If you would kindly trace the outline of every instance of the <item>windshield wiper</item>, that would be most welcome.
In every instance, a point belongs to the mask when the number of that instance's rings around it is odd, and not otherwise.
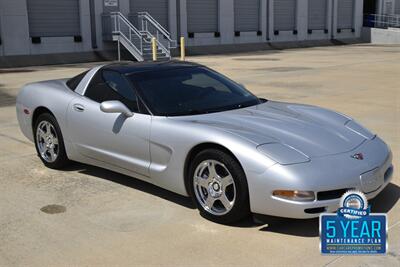
[[[187,111],[179,112],[168,114],[168,116],[182,116],[197,115],[213,113],[220,112],[237,109],[244,108],[256,105],[258,103],[250,102],[245,102],[243,103],[242,103],[226,106],[215,108],[207,109],[203,110],[195,109],[191,109]]]
[[[208,111],[204,111],[195,109],[186,111],[180,112],[178,112],[166,114],[168,116],[182,116],[195,115],[199,115],[208,113]]]

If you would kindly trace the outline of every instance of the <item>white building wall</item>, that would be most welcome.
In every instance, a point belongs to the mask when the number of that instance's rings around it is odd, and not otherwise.
[[[221,36],[219,38],[217,37],[213,37],[216,39],[220,39],[219,43],[222,44],[229,44],[233,43],[234,33],[234,16],[233,18],[234,10],[234,4],[233,0],[219,0],[219,31]]]
[[[261,42],[270,40],[269,39],[268,28],[268,22],[269,24],[268,17],[269,19],[268,4],[268,0],[261,0],[261,8],[260,6],[261,11],[261,15],[260,27],[262,34],[261,38]]]
[[[168,13],[169,19],[169,31],[172,37],[173,38],[175,38],[177,36],[178,30],[178,23],[177,8],[177,0],[169,0],[169,9]]]
[[[27,8],[26,0],[15,0],[11,1],[0,1],[0,7],[1,26],[3,54],[5,56],[24,55],[34,55],[56,53],[81,52],[92,51],[91,44],[90,26],[89,5],[88,1],[80,1],[80,8],[81,30],[82,42],[74,42],[73,36],[69,37],[41,37],[41,44],[32,44],[29,32]],[[99,42],[97,43],[101,44],[101,38]],[[101,33],[101,28],[99,29]]]
[[[278,42],[331,39],[356,38],[360,37],[362,21],[363,0],[355,0],[354,31],[348,30],[337,33],[337,0],[328,0],[327,25],[328,33],[317,31],[308,32],[308,0],[298,0],[296,13],[297,33],[293,35],[293,31],[281,31],[278,36],[274,34],[274,16],[273,11],[274,2],[280,0],[260,0],[260,25],[261,35],[257,35],[257,32],[241,32],[239,36],[235,36],[234,27],[234,0],[219,0],[219,37],[215,37],[213,33],[195,33],[194,38],[188,38],[187,25],[187,0],[169,0],[169,28],[172,36],[178,38],[177,34],[179,26],[181,36],[185,37],[187,46],[255,43]],[[21,55],[34,55],[54,53],[81,52],[93,51],[91,37],[89,0],[80,0],[80,14],[82,42],[74,42],[74,37],[41,37],[41,44],[33,44],[29,35],[27,8],[26,0],[19,0],[7,1],[1,0],[0,5],[0,31],[2,42],[0,46],[0,55],[4,56]],[[115,47],[115,44],[103,42],[102,27],[103,0],[95,0],[97,51]],[[125,16],[129,14],[130,0],[119,0],[119,9]],[[181,12],[177,17],[177,10]],[[380,0],[384,1],[394,1],[392,0]]]
[[[0,1],[1,32],[2,36],[2,44],[4,55],[30,54],[30,46],[28,22],[27,16],[26,1],[24,0],[16,0],[12,1]]]

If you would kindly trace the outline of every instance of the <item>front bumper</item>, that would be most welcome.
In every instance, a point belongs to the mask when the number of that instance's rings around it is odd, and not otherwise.
[[[248,174],[250,201],[251,211],[254,213],[281,217],[305,219],[318,217],[321,212],[334,212],[338,209],[341,195],[347,190],[353,189],[361,191],[365,193],[368,199],[375,198],[391,181],[393,172],[392,157],[390,150],[387,146],[380,138],[377,137],[372,140],[365,141],[364,143],[352,151],[345,153],[317,158],[313,158],[311,162],[285,166],[277,164],[271,167],[262,174]],[[296,190],[313,191],[318,199],[308,202],[301,202],[288,200],[272,196],[273,190]],[[363,160],[358,160],[350,157],[356,153],[361,153],[365,156]]]

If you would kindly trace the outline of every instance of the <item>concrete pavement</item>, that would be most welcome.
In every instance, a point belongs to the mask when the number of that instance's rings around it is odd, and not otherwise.
[[[221,266],[277,265],[282,266],[400,266],[400,177],[396,168],[392,182],[372,203],[374,212],[388,212],[389,228],[389,255],[379,257],[357,256],[321,256],[319,252],[318,220],[294,220],[271,218],[266,224],[260,225],[249,220],[234,226],[224,226],[207,221],[201,217],[188,199],[132,178],[94,167],[76,163],[63,172],[45,168],[35,154],[34,146],[19,131],[15,113],[15,96],[19,88],[27,82],[68,77],[83,71],[94,64],[33,67],[10,70],[0,70],[0,266],[63,266],[67,265],[114,266],[120,265]],[[400,46],[349,45],[344,46],[268,51],[216,56],[188,57],[192,61],[202,63],[223,73],[243,84],[255,94],[273,100],[313,104],[336,110],[351,116],[382,137],[392,147],[395,167],[400,165]],[[44,206],[58,204],[66,209],[47,207],[40,211]]]

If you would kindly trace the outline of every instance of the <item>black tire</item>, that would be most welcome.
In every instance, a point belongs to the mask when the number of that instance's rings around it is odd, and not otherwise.
[[[216,149],[206,149],[197,154],[192,162],[190,163],[187,180],[188,188],[190,195],[192,199],[199,211],[202,217],[217,223],[226,224],[230,224],[242,220],[250,215],[248,186],[246,176],[239,162],[229,154],[223,151]],[[236,198],[232,207],[227,214],[220,215],[215,215],[206,210],[200,203],[198,197],[196,197],[194,179],[195,172],[198,166],[203,162],[209,160],[214,160],[223,163],[230,173],[234,181],[236,192]]]
[[[33,131],[36,151],[38,156],[46,167],[53,169],[61,169],[65,167],[70,164],[70,160],[68,158],[66,153],[62,134],[58,123],[54,116],[48,113],[43,113],[37,117],[34,123]],[[58,152],[55,160],[51,162],[46,161],[46,160],[41,154],[39,148],[37,137],[38,126],[39,126],[41,122],[49,122],[53,126],[55,131],[57,135],[58,143]]]

